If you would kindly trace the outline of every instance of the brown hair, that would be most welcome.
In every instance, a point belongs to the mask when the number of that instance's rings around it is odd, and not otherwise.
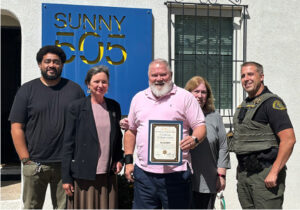
[[[97,66],[92,67],[90,70],[89,69],[86,75],[85,82],[85,83],[87,86],[90,82],[92,77],[97,74],[102,72],[105,73],[109,81],[109,68],[107,66],[101,65],[99,65]]]
[[[215,100],[213,95],[211,87],[208,81],[202,77],[198,76],[194,76],[186,83],[185,88],[187,90],[190,92],[191,92],[201,84],[205,84],[207,91],[207,99],[205,104],[203,108],[203,112],[205,113],[209,113],[215,111],[214,100]]]
[[[241,69],[242,68],[246,66],[250,66],[251,65],[256,67],[256,71],[260,74],[262,74],[260,75],[264,74],[263,67],[262,65],[256,62],[252,61],[247,61],[249,62],[245,62],[241,65]]]

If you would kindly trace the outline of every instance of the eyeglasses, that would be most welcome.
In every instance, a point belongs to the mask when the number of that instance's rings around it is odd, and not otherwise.
[[[207,91],[194,90],[196,91],[192,91],[192,93],[196,93],[197,94],[202,93],[200,94],[206,95],[207,93]]]

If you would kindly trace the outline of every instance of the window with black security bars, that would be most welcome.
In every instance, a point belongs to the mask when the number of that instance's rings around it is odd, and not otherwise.
[[[211,85],[215,99],[215,105],[223,116],[227,115],[232,116],[233,108],[236,104],[236,100],[235,87],[239,81],[237,77],[240,66],[246,59],[246,25],[244,16],[246,6],[237,5],[204,4],[200,3],[166,2],[166,4],[169,8],[169,53],[170,57],[169,60],[174,73],[174,80],[176,85],[183,87],[190,78],[194,76],[201,76],[207,79]]]
[[[216,107],[224,108],[228,108],[232,107],[232,50],[233,46],[232,39],[232,18],[210,17],[189,16],[175,15],[175,22],[175,83],[183,88],[187,81],[192,77],[196,75],[200,75],[208,80],[211,84],[216,101],[215,100]]]

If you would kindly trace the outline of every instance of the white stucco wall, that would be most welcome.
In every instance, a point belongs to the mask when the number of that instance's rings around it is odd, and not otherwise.
[[[281,0],[242,0],[242,4],[249,5],[248,10],[249,18],[247,22],[247,60],[251,60],[256,61],[264,65],[265,73],[265,84],[275,93],[282,97],[288,107],[288,111],[296,133],[296,138],[300,138],[300,118],[299,105],[300,75],[299,71],[300,55],[300,40],[299,42],[300,27],[299,23],[300,15],[299,11],[300,5],[300,1],[296,0],[283,1]],[[39,76],[40,74],[36,64],[35,57],[36,53],[41,46],[41,3],[73,4],[101,6],[109,6],[139,8],[148,8],[152,9],[154,24],[154,57],[160,57],[168,59],[168,11],[163,0],[128,0],[118,1],[104,0],[100,1],[88,0],[77,1],[73,0],[54,0],[50,1],[44,0],[1,0],[1,10],[6,10],[13,13],[20,23],[22,31],[22,83],[30,80]],[[300,183],[299,174],[300,176],[300,157],[298,154],[300,150],[296,143],[293,154],[288,163],[284,209],[291,209],[299,208],[300,200],[297,194]],[[239,209],[240,207],[237,197],[235,175],[236,159],[234,155],[231,155],[232,161],[232,169],[228,171],[227,180],[227,187],[225,193],[227,208],[232,209]],[[226,0],[219,0],[218,3],[230,3]]]
[[[247,60],[256,60],[264,65],[265,72],[265,84],[275,93],[282,97],[287,106],[289,115],[294,127],[297,139],[299,140],[300,134],[300,130],[299,94],[300,86],[299,82],[300,76],[299,70],[300,54],[300,44],[299,35],[300,31],[299,20],[300,16],[299,11],[300,2],[295,0],[287,1],[274,0],[254,1],[248,0],[250,18],[248,22],[248,35]],[[286,188],[284,208],[299,208],[300,204],[299,196],[296,196],[300,186],[299,174],[300,168],[299,143],[296,143],[293,153],[287,165],[288,169],[287,171]]]

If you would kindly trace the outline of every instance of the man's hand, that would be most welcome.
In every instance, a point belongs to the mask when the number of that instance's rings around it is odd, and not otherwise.
[[[270,172],[267,176],[264,181],[267,188],[272,188],[277,186],[277,178],[278,178],[277,174],[273,173]]]
[[[183,138],[180,143],[181,150],[186,151],[184,150],[189,150],[195,148],[197,145],[194,139],[194,138],[191,137],[193,136],[187,136]]]
[[[134,166],[133,164],[126,164],[125,167],[125,175],[126,179],[130,182],[134,182],[133,176]]]
[[[183,151],[188,151],[186,150],[194,149],[200,143],[205,139],[206,135],[206,127],[205,125],[201,125],[197,127],[193,130],[192,136],[187,136],[182,139],[180,143],[180,146]]]
[[[134,151],[136,139],[136,131],[131,130],[127,130],[125,133],[124,140],[124,153],[126,158],[126,155],[131,155],[135,152]],[[133,160],[129,162],[128,161],[126,165],[126,159],[125,162],[125,175],[126,179],[130,182],[134,182],[133,177],[134,166],[132,162],[133,162]]]
[[[66,194],[71,197],[73,196],[74,188],[72,184],[66,183],[67,184],[63,184],[63,189],[64,189]]]
[[[287,162],[289,158],[292,153],[294,145],[296,141],[295,134],[293,128],[289,128],[279,132],[277,135],[278,136],[280,140],[279,149],[275,162],[274,162],[270,171],[264,181],[267,188],[269,188],[277,186],[277,181],[278,175],[283,168]]]

